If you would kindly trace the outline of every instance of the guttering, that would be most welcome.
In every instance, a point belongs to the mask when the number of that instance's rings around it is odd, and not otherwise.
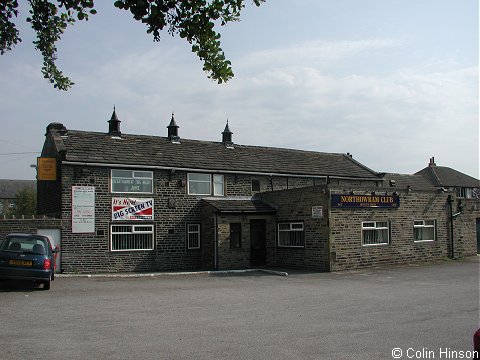
[[[329,179],[352,180],[381,181],[385,178],[366,178],[341,176],[321,175],[308,175],[284,173],[259,172],[249,171],[216,170],[209,169],[189,168],[178,167],[172,166],[138,165],[107,163],[75,162],[77,161],[62,161],[62,164],[71,165],[91,166],[96,167],[110,167],[125,168],[148,169],[168,170],[169,171],[173,170],[178,171],[212,173],[233,174],[268,176],[285,177],[311,178],[324,179],[331,178]]]

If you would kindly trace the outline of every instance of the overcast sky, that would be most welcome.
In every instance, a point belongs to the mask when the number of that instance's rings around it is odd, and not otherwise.
[[[472,0],[269,0],[258,9],[248,1],[241,22],[229,24],[222,29],[222,46],[228,59],[232,61],[235,76],[229,83],[220,85],[208,79],[202,70],[202,65],[187,43],[164,33],[161,43],[154,43],[141,24],[134,21],[128,13],[116,9],[107,1],[96,1],[97,15],[68,29],[59,45],[59,66],[76,84],[68,93],[55,90],[41,75],[41,57],[32,47],[33,34],[23,20],[27,15],[24,10],[18,21],[23,42],[11,52],[0,56],[0,179],[35,179],[35,169],[31,168],[42,148],[46,126],[52,122],[61,122],[69,129],[106,132],[114,104],[124,133],[166,136],[172,111],[179,126],[179,137],[219,142],[228,117],[234,143],[352,154],[356,160],[376,171],[412,174],[426,166],[433,155],[437,165],[450,167],[479,178],[479,84],[478,80],[479,32],[479,1]]]

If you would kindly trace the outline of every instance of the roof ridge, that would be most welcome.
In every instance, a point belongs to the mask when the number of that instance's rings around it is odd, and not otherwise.
[[[435,171],[434,166],[429,166],[429,168],[430,168],[433,175],[437,182],[438,186],[443,186],[443,185],[439,177]]]

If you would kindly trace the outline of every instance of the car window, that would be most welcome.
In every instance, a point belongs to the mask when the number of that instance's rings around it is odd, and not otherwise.
[[[48,248],[46,240],[37,238],[29,237],[7,237],[3,244],[3,250],[11,251],[24,252],[28,252],[40,254],[46,254]]]

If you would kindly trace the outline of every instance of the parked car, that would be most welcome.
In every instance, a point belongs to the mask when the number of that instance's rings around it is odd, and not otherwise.
[[[473,359],[480,359],[480,327],[474,334],[473,338],[474,350],[474,355]]]
[[[42,235],[22,234],[8,234],[0,245],[0,279],[27,280],[31,280],[37,283],[43,284],[43,290],[49,290],[54,279],[55,259],[58,249],[53,249],[48,237]]]

